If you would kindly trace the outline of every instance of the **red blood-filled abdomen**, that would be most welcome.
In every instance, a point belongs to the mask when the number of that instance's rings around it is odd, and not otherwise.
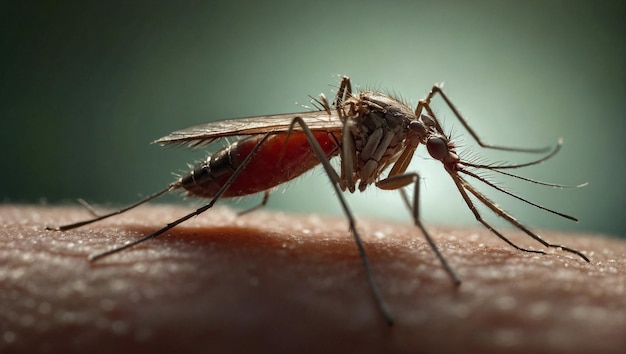
[[[319,163],[304,133],[300,132],[292,132],[288,138],[286,133],[273,135],[268,138],[241,173],[234,180],[222,197],[234,197],[243,196],[267,190],[297,177],[314,167]],[[228,180],[262,138],[262,136],[253,136],[237,142],[219,151],[211,156],[205,161],[199,164],[188,174],[181,178],[181,186],[192,196],[207,198],[212,198]],[[332,134],[327,132],[312,132],[324,152],[327,159],[339,154],[336,141]]]

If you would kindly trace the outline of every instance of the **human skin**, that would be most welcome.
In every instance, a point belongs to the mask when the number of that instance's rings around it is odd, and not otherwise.
[[[307,216],[260,211],[240,216],[230,209],[216,208],[177,227],[161,237],[90,264],[86,257],[140,237],[187,213],[189,208],[166,206],[146,206],[100,222],[64,232],[47,231],[43,228],[89,218],[84,209],[72,207],[25,206],[3,205],[0,214],[0,352],[166,353],[170,352],[365,353],[457,352],[504,353],[626,353],[626,243],[622,240],[590,235],[541,232],[544,239],[578,249],[590,258],[590,263],[562,250],[546,250],[549,254],[539,255],[516,251],[483,228],[449,228],[426,225],[438,245],[463,282],[456,288],[417,228],[409,224],[357,219],[376,280],[396,322],[388,327],[369,288],[361,261],[345,220],[339,217]],[[537,243],[518,232],[507,230],[506,235],[519,245],[543,250]]]

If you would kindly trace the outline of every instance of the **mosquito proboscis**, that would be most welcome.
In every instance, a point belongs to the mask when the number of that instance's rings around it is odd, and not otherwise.
[[[209,144],[225,137],[241,137],[241,139],[216,152],[162,190],[122,209],[98,216],[90,206],[81,201],[95,217],[84,221],[46,229],[62,231],[82,226],[123,213],[171,191],[182,189],[190,196],[210,199],[209,203],[153,232],[136,240],[89,257],[92,262],[154,238],[189,219],[211,209],[220,198],[237,197],[263,192],[262,207],[267,202],[271,189],[297,177],[321,163],[327,175],[349,222],[349,227],[358,249],[370,287],[383,316],[389,324],[393,324],[392,314],[382,296],[374,276],[354,217],[342,192],[365,191],[370,184],[384,190],[399,190],[412,215],[414,223],[420,230],[455,285],[459,285],[461,281],[421,222],[419,208],[419,173],[406,171],[419,144],[425,145],[431,157],[440,161],[475,218],[500,239],[520,251],[546,255],[545,251],[524,248],[516,245],[484,219],[475,205],[475,200],[545,247],[559,249],[574,254],[589,263],[588,258],[580,251],[566,246],[547,242],[471,185],[464,176],[468,176],[496,190],[547,212],[575,221],[573,217],[534,203],[491,182],[474,171],[491,171],[533,183],[562,188],[567,186],[533,180],[504,171],[538,164],[554,156],[561,149],[561,139],[553,149],[526,149],[487,144],[481,140],[438,85],[433,86],[426,98],[419,101],[415,110],[390,95],[375,91],[364,91],[353,93],[350,78],[343,77],[334,100],[330,104],[322,93],[314,102],[319,110],[306,112],[252,117],[212,122],[176,131],[154,142],[163,145],[186,145],[194,147]],[[480,164],[465,160],[456,152],[456,146],[444,131],[431,107],[431,102],[438,94],[465,128],[481,147],[515,152],[546,153],[543,157],[523,164]],[[339,172],[332,167],[330,160],[336,156],[340,157]],[[403,188],[414,185],[412,202]]]

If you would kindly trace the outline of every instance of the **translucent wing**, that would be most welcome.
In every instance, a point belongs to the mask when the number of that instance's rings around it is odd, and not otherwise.
[[[231,136],[263,134],[271,131],[276,132],[287,131],[292,121],[295,117],[301,117],[306,123],[311,130],[337,131],[341,130],[343,124],[337,113],[332,110],[330,115],[327,111],[315,111],[311,112],[294,113],[251,117],[210,122],[175,131],[166,136],[159,139],[153,142],[163,145],[180,144],[195,147],[208,144],[219,138]],[[293,130],[299,130],[297,124]]]

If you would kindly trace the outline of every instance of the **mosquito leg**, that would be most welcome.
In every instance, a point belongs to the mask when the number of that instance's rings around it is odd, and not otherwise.
[[[519,148],[490,144],[483,142],[476,132],[471,127],[466,120],[439,86],[434,85],[426,98],[422,100],[420,100],[416,109],[416,116],[419,118],[424,108],[427,112],[435,121],[438,131],[443,134],[444,133],[433,111],[429,105],[436,94],[440,95],[447,105],[464,127],[481,147],[499,150],[510,151],[536,153],[540,153],[548,151],[551,147],[539,148]]]
[[[349,227],[354,239],[364,266],[369,285],[383,315],[390,326],[393,325],[393,318],[390,311],[381,294],[372,271],[361,237],[357,230],[355,219],[341,191],[339,177],[331,165],[326,155],[315,138],[312,132],[301,117],[295,117],[292,122],[289,129],[291,131],[296,124],[299,125],[306,136],[309,143],[316,156],[322,165],[329,178],[340,203],[349,222]],[[349,83],[349,79],[344,78]]]
[[[550,159],[556,155],[560,150],[563,143],[563,139],[559,139],[554,147],[549,153],[542,157],[536,160],[523,163],[513,164],[482,164],[472,163],[468,161],[462,161],[463,165],[478,168],[482,168],[491,170],[514,178],[518,178],[524,180],[535,183],[547,185],[555,187],[569,187],[563,185],[541,182],[518,176],[501,171],[507,169],[514,169],[526,167],[540,164]],[[571,186],[578,188],[585,185],[583,184],[576,186]]]
[[[447,261],[432,238],[429,233],[423,225],[420,219],[419,206],[419,173],[406,173],[401,175],[392,176],[377,182],[376,187],[387,190],[399,189],[408,206],[410,207],[415,225],[421,230],[431,248],[456,286],[460,285],[461,281]],[[414,183],[414,194],[412,206],[407,197],[403,187],[411,183]]]
[[[272,133],[266,133],[259,141],[252,151],[248,155],[214,196],[209,203],[193,212],[186,215],[168,224],[164,227],[156,231],[141,238],[126,244],[95,255],[90,256],[89,259],[92,262],[102,258],[121,251],[154,238],[162,234],[185,221],[191,218],[199,215],[211,208],[221,197],[232,184],[239,175],[247,166],[251,160],[257,153],[262,145]]]
[[[264,191],[263,197],[261,203],[257,204],[257,205],[245,210],[237,212],[238,216],[241,216],[247,214],[263,207],[267,204],[269,198],[270,192],[268,191]]]
[[[56,231],[64,231],[72,229],[89,224],[117,215],[121,214],[136,207],[156,198],[166,193],[179,188],[179,184],[180,183],[176,182],[171,184],[165,189],[147,197],[133,204],[126,207],[104,215],[94,217],[94,218],[83,221],[70,224],[64,225],[57,227],[46,227],[45,230]]]
[[[78,198],[77,201],[80,204],[94,217],[98,217],[99,215],[96,211],[88,202],[81,198]]]
[[[342,128],[341,145],[341,179],[339,180],[340,186],[342,190],[348,189],[352,194],[355,190],[356,186],[354,176],[354,171],[356,164],[354,159],[356,155],[356,150],[354,138],[350,130],[351,120],[346,120]]]
[[[413,216],[413,209],[412,204],[406,191],[404,188],[400,188],[399,191],[404,204],[407,209],[411,214],[412,218]]]

